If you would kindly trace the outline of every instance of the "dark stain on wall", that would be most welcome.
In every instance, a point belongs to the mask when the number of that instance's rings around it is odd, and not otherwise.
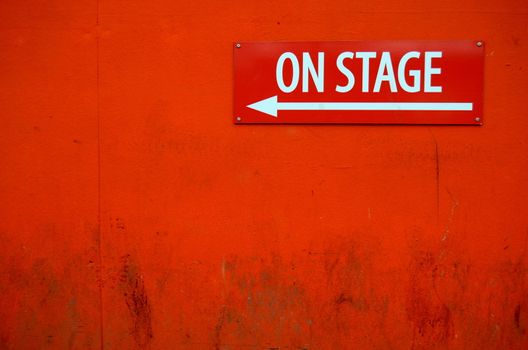
[[[124,298],[132,319],[133,324],[131,328],[131,332],[134,337],[138,347],[143,348],[150,344],[153,337],[153,333],[151,315],[151,310],[143,278],[141,274],[138,266],[132,259],[130,255],[125,255],[122,259],[122,266],[120,282]]]

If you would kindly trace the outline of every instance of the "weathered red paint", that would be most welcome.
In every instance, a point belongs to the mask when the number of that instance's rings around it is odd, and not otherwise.
[[[234,2],[117,1],[6,1],[0,4],[0,197],[2,201],[0,213],[0,349],[373,349],[522,349],[527,347],[528,297],[527,292],[528,184],[526,80],[528,4],[524,1],[450,1],[424,4],[413,1],[334,2],[326,5],[318,1]],[[233,41],[362,40],[463,40],[476,38],[486,41],[484,121],[483,127],[365,126],[238,126],[232,124]]]

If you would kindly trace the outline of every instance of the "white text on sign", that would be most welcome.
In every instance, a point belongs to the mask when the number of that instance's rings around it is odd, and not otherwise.
[[[442,51],[424,51],[423,56],[423,69],[408,69],[407,66],[411,60],[419,60],[422,54],[418,51],[409,51],[403,55],[397,63],[392,60],[390,52],[382,52],[373,86],[372,92],[380,92],[383,84],[388,84],[390,91],[394,93],[398,92],[398,87],[405,92],[414,93],[420,92],[431,93],[442,93],[442,86],[432,86],[432,76],[442,74],[441,68],[433,66],[433,60],[442,58]],[[299,59],[293,52],[285,52],[277,59],[276,70],[276,81],[280,90],[285,93],[291,93],[297,89],[300,81],[302,92],[309,92],[310,79],[318,92],[324,92],[325,86],[324,82],[325,72],[325,52],[318,52],[315,64],[309,52],[303,52],[299,64]],[[370,92],[371,85],[370,70],[371,60],[376,59],[378,52],[356,52],[346,51],[339,54],[336,61],[336,67],[344,76],[347,80],[346,85],[335,85],[335,92],[344,93],[351,91],[356,86],[356,74],[345,64],[351,60],[360,61],[360,72],[355,72],[361,76],[361,92],[366,93]],[[284,68],[287,63],[291,68],[291,77],[286,84],[284,74]]]

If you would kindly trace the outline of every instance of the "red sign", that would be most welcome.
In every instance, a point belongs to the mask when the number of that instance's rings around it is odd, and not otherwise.
[[[234,44],[234,122],[238,124],[251,123],[281,123],[383,124],[459,124],[482,125],[483,77],[483,43],[475,41],[376,41],[344,42],[274,42],[270,43],[246,42]]]

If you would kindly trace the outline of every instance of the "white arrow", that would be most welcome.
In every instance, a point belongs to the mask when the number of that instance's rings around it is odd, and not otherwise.
[[[469,111],[473,110],[473,103],[459,102],[279,102],[277,95],[249,105],[247,107],[277,118],[278,110],[293,110],[316,111],[328,110],[337,111],[341,110],[356,111]]]

